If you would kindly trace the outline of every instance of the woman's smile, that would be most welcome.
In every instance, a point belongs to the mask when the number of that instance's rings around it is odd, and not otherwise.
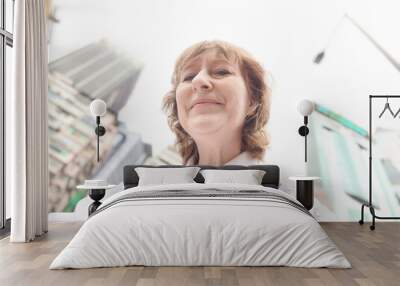
[[[207,108],[212,107],[210,108],[217,106],[222,106],[224,105],[220,102],[216,100],[212,99],[204,99],[200,98],[195,100],[194,100],[192,104],[191,105],[190,109],[192,109],[197,108],[195,109],[202,108]]]

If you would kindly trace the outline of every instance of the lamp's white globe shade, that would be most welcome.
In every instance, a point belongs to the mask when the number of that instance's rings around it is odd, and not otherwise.
[[[307,116],[311,114],[314,110],[314,103],[312,101],[304,99],[298,103],[297,108],[298,112],[304,116]]]
[[[103,100],[99,99],[96,99],[92,101],[90,105],[90,110],[93,116],[103,116],[106,112],[106,104]]]

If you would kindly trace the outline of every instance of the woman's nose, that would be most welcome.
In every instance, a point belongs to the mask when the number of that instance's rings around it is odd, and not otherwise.
[[[205,70],[201,70],[192,80],[192,86],[193,90],[198,92],[207,91],[211,89],[212,87],[212,83],[207,71]]]

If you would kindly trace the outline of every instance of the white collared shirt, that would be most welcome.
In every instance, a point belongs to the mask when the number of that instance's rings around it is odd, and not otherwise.
[[[247,151],[240,153],[240,154],[231,160],[224,164],[225,165],[245,165],[243,166],[250,165],[260,165],[264,164],[264,162],[255,158],[252,157],[248,151]],[[193,165],[193,161],[192,158],[190,158],[187,163],[186,165]]]
[[[240,154],[225,164],[223,165],[258,165],[263,164],[263,161],[257,159],[252,157],[249,152],[246,151],[241,153]]]

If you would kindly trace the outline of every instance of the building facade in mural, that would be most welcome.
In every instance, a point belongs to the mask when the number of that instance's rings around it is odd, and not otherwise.
[[[135,151],[138,147],[133,144],[129,144],[128,139],[139,142],[141,137],[128,135],[126,129],[118,121],[118,113],[126,103],[131,94],[140,72],[140,66],[136,66],[131,59],[118,52],[104,39],[79,49],[49,64],[49,115],[49,166],[50,172],[49,211],[71,211],[79,200],[87,194],[83,192],[78,192],[75,187],[86,179],[92,177],[103,169],[109,169],[108,164],[112,155],[125,144],[131,145],[125,153],[134,152],[137,156],[130,156],[132,162],[141,156],[140,152]],[[96,163],[96,139],[94,131],[95,122],[89,111],[90,102],[98,97],[107,103],[107,113],[102,119],[102,124],[106,127],[107,133],[101,138],[100,157],[100,162]],[[117,165],[113,168],[118,169],[122,166]],[[112,174],[110,169],[107,176]]]

